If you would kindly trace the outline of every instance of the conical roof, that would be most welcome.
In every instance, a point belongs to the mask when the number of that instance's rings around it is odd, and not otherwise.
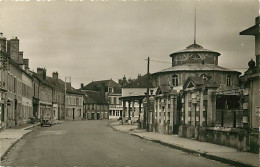
[[[173,53],[169,56],[172,57],[175,55],[185,53],[203,53],[201,52],[208,53],[214,53],[218,55],[219,57],[220,53],[213,51],[205,49],[200,45],[195,43],[193,44],[192,44],[187,47],[186,48],[186,49],[176,52]]]

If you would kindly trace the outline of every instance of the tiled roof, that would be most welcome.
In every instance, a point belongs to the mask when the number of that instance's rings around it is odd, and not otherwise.
[[[57,89],[61,91],[64,91],[65,89],[65,82],[63,80],[59,79],[54,79],[56,78],[46,76],[46,80],[51,84]],[[85,94],[81,92],[81,91],[74,88],[68,83],[66,83],[66,91],[67,93],[76,94],[82,95]]]
[[[196,86],[200,87],[204,85],[206,87],[217,87],[216,83],[212,80],[209,80],[205,82],[206,81],[202,78],[198,77],[190,77],[184,82],[186,83],[182,86],[185,88],[187,87],[190,82],[190,81],[194,83]]]
[[[162,73],[169,72],[186,71],[215,71],[232,72],[236,72],[240,74],[241,74],[240,72],[232,70],[219,66],[211,64],[183,64],[181,65],[177,65],[163,70],[155,73],[153,74]]]
[[[49,82],[47,80],[43,80],[39,75],[36,75],[38,74],[32,71],[30,71],[30,72],[32,76],[33,77],[37,79],[40,83],[51,88],[53,88],[53,85]]]
[[[147,75],[148,74],[144,75],[137,79],[132,82],[131,82],[128,84],[122,87],[125,88],[146,88],[147,86]],[[154,88],[156,87],[154,81],[153,77],[150,75],[149,86],[150,88]]]
[[[184,53],[191,53],[198,52],[196,53],[201,52],[206,52],[217,53],[215,54],[220,55],[220,53],[213,51],[205,49],[200,45],[196,44],[191,44],[193,45],[190,45],[185,49],[181,51],[175,52],[170,55],[171,57],[177,54]]]
[[[86,90],[101,91],[105,91],[107,92],[108,87],[113,87],[114,89],[114,93],[121,93],[121,88],[122,86],[114,81],[112,80],[102,80],[100,81],[93,81],[90,83],[86,85],[82,88],[82,90]]]
[[[87,104],[108,104],[105,98],[105,97],[101,92],[88,90],[83,90],[83,91],[85,94],[84,98]]]

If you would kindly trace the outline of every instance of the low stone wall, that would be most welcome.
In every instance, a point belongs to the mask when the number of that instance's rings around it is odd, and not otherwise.
[[[194,130],[198,127],[187,125],[180,125],[179,128],[178,136],[180,137],[187,138],[196,138],[194,137],[198,135],[197,134],[195,135],[196,130]]]
[[[203,127],[196,127],[188,125],[180,125],[179,128],[179,134],[178,132],[179,137],[190,138],[194,138],[199,141],[203,142],[207,142],[217,144],[235,148],[239,150],[240,151],[249,151],[255,153],[259,153],[259,134],[257,133],[253,133],[249,134],[246,130],[241,129],[221,128],[213,127],[215,128]]]
[[[240,151],[249,151],[250,149],[248,146],[249,135],[248,134],[245,130],[239,129],[227,129],[205,128],[201,128],[203,127],[199,128],[199,132],[198,141],[204,142],[208,142],[212,143],[226,146],[236,148]]]

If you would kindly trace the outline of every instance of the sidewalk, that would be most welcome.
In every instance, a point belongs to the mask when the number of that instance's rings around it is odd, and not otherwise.
[[[7,153],[12,147],[15,143],[19,141],[24,135],[32,131],[29,129],[38,125],[38,123],[31,125],[18,129],[19,128],[9,129],[5,129],[5,130],[0,132],[0,160],[2,160]]]
[[[205,142],[200,142],[195,140],[183,138],[181,138],[176,135],[166,135],[154,132],[147,132],[144,130],[138,130],[136,125],[120,125],[116,124],[118,125],[112,125],[112,127],[116,130],[130,133],[132,135],[148,140],[168,146],[172,148],[184,151],[184,152],[195,153],[210,159],[216,160],[221,162],[230,164],[238,166],[253,166],[258,167],[260,163],[259,159],[259,155],[247,152],[240,152],[233,148],[223,146],[209,143]]]

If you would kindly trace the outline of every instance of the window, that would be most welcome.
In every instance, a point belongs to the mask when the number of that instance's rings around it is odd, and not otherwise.
[[[172,82],[173,86],[178,86],[178,76],[177,75],[173,75],[172,78]]]
[[[227,86],[231,86],[231,77],[232,76],[228,75],[226,80],[226,84]]]
[[[115,96],[114,99],[114,104],[117,104],[117,101]]]
[[[79,105],[79,98],[76,98],[76,105]]]
[[[208,79],[206,74],[201,74],[200,76],[204,81],[208,81],[206,80]]]
[[[109,93],[113,93],[113,88],[112,87],[108,87],[108,91]]]
[[[199,55],[195,53],[196,54],[193,54],[189,57],[192,59],[200,59],[200,56]]]

